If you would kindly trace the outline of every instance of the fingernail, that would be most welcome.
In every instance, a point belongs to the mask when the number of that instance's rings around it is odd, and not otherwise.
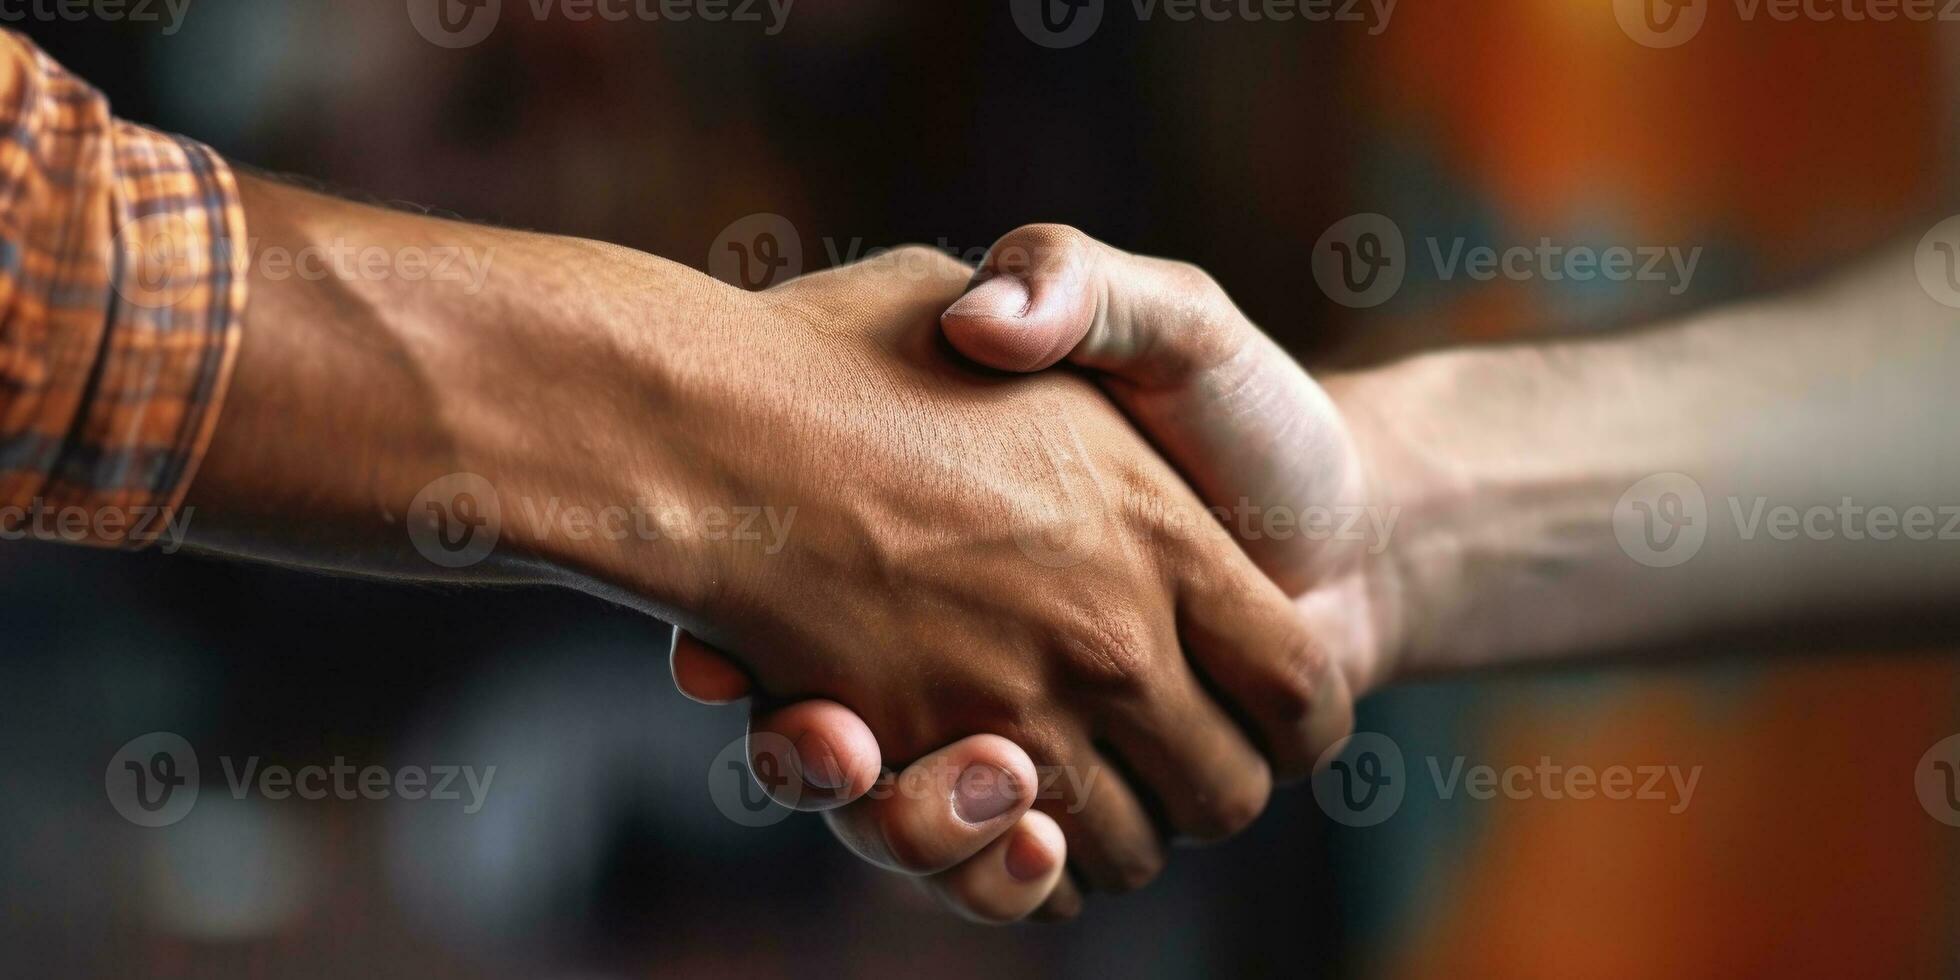
[[[1025,317],[1031,304],[1031,295],[1024,281],[1010,275],[997,275],[974,287],[948,308],[946,315],[957,317],[982,317],[998,319],[1019,319]]]
[[[969,767],[962,772],[955,793],[955,807],[957,815],[968,824],[980,824],[1000,816],[1014,807],[1017,801],[1017,795],[1011,779],[1006,772],[992,765],[982,764]]]
[[[1007,846],[1004,859],[1007,872],[1017,880],[1026,882],[1038,880],[1048,874],[1053,866],[1049,853],[1033,833],[1017,833]]]
[[[800,736],[795,744],[799,764],[804,781],[809,785],[818,789],[831,790],[842,788],[845,781],[841,766],[826,740],[811,732]]]

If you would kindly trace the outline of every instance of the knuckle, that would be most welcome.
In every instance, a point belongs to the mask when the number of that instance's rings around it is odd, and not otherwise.
[[[1212,798],[1202,801],[1191,826],[1178,828],[1186,835],[1201,842],[1219,841],[1234,836],[1249,827],[1264,811],[1269,801],[1272,789],[1272,778],[1266,766],[1262,763],[1229,789]]]
[[[1191,262],[1179,260],[1166,260],[1163,271],[1167,279],[1175,289],[1195,299],[1212,300],[1223,299],[1226,295],[1225,290],[1208,270]]]
[[[1050,223],[1036,223],[1022,226],[1002,237],[990,252],[988,264],[997,271],[1029,277],[1048,277],[1055,271],[1083,261],[1101,244],[1083,232],[1070,226]]]
[[[1150,258],[1135,259],[1144,294],[1153,297],[1150,308],[1164,319],[1165,328],[1147,334],[1139,356],[1141,377],[1154,386],[1176,386],[1229,365],[1243,363],[1243,356],[1252,349],[1257,332],[1241,314],[1223,287],[1206,269],[1188,262]]]
[[[1205,544],[1217,532],[1218,522],[1202,504],[1169,486],[1159,472],[1141,471],[1124,475],[1128,486],[1124,494],[1121,515],[1129,527],[1155,548],[1154,553],[1193,580],[1209,575],[1210,555],[1205,552]]]
[[[1274,722],[1289,728],[1296,727],[1310,716],[1317,702],[1327,661],[1325,649],[1310,636],[1300,632],[1289,632],[1288,638],[1276,652],[1267,684],[1267,709]]]
[[[1327,712],[1328,659],[1325,647],[1308,639],[1300,641],[1292,652],[1279,658],[1262,688],[1265,692],[1264,717],[1269,752],[1275,777],[1283,782],[1293,782],[1311,775],[1320,753],[1330,743],[1323,734],[1330,724],[1339,725],[1338,719],[1318,716]]]
[[[1209,271],[1189,263],[1172,261],[1167,276],[1176,297],[1192,314],[1186,321],[1190,326],[1167,337],[1161,351],[1164,372],[1173,377],[1188,378],[1211,372],[1229,363],[1249,349],[1253,333],[1224,288]]]
[[[1034,222],[1022,226],[1009,233],[1009,237],[1032,240],[1055,246],[1061,246],[1092,241],[1086,233],[1070,225],[1053,222]]]
[[[1311,714],[1315,691],[1313,683],[1284,670],[1277,672],[1267,687],[1266,702],[1266,713],[1270,723],[1283,728],[1290,728],[1296,726]]]
[[[1100,605],[1082,614],[1075,625],[1064,632],[1061,641],[1065,662],[1076,683],[1115,694],[1139,694],[1147,686],[1154,665],[1149,648],[1149,639],[1137,624],[1137,618],[1109,605]]]
[[[1054,764],[1066,757],[1070,741],[1057,724],[1050,720],[1053,706],[1042,700],[1037,691],[1030,693],[1017,704],[1011,705],[995,715],[989,726],[995,735],[1017,747],[1037,766]]]
[[[1211,614],[1202,618],[1211,636],[1225,633],[1224,624],[1257,622],[1257,617],[1263,615],[1259,602],[1262,584],[1258,572],[1221,559],[1236,544],[1224,536],[1231,534],[1228,511],[1222,510],[1205,511],[1210,524],[1218,527],[1223,535],[1192,536],[1174,557],[1177,574],[1185,592]]]

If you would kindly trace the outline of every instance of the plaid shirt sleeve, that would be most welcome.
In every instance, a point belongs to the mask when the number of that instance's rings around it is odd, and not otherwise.
[[[0,535],[136,549],[156,541],[181,501],[212,434],[239,341],[245,297],[243,216],[233,176],[222,160],[207,147],[112,118],[105,98],[18,35],[0,30]]]

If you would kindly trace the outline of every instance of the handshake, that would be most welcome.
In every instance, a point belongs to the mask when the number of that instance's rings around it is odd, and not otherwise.
[[[159,513],[199,551],[398,579],[570,586],[673,622],[675,682],[703,702],[753,696],[751,760],[784,804],[823,811],[845,845],[872,862],[924,878],[959,910],[987,922],[1074,915],[1086,892],[1135,889],[1160,872],[1168,840],[1226,838],[1258,817],[1276,782],[1306,777],[1351,728],[1354,699],[1394,679],[1564,658],[1704,649],[1803,649],[1842,636],[1912,647],[1959,619],[1960,567],[1933,515],[1960,511],[1960,361],[1951,244],[1931,236],[1793,293],[1584,340],[1445,350],[1315,383],[1194,267],[1126,254],[1063,227],[1027,226],[1001,239],[976,271],[932,250],[906,249],[750,294],[632,249],[364,207],[231,170],[195,145],[111,120],[102,101],[5,31],[0,73],[13,80],[17,145],[100,151],[22,152],[8,242],[25,270],[0,331],[0,532],[100,544],[146,544],[127,517]],[[705,515],[757,507],[794,518],[766,548],[743,534],[554,533],[548,522],[506,520],[483,554],[452,562],[421,550],[443,508],[423,495],[453,474],[473,475],[486,513],[624,514],[629,500]],[[481,258],[466,287],[429,270],[428,256]],[[272,260],[360,255],[356,266]]]
[[[1264,809],[1274,780],[1300,779],[1350,729],[1353,699],[1386,674],[1402,621],[1386,543],[1332,514],[1376,508],[1362,425],[1245,318],[1209,276],[1190,266],[1126,254],[1064,227],[1031,225],[1005,236],[977,270],[931,249],[909,248],[749,293],[632,249],[383,212],[241,175],[240,190],[253,234],[272,248],[343,239],[455,248],[494,258],[478,291],[360,278],[254,280],[232,393],[195,486],[191,545],[210,551],[404,578],[570,585],[674,622],[673,673],[683,691],[708,702],[754,696],[755,747],[788,746],[763,764],[795,778],[769,788],[790,805],[825,810],[840,836],[868,860],[929,878],[964,910],[989,921],[1074,912],[1081,890],[1133,890],[1160,872],[1169,837],[1215,840],[1240,831]],[[503,515],[544,508],[599,513],[651,499],[692,514],[748,507],[794,516],[785,536],[569,534],[510,518],[486,560],[451,570],[415,553],[395,516],[432,481],[453,472],[482,476]],[[944,793],[873,791],[886,766],[903,786],[944,785]]]
[[[1950,620],[1960,569],[1934,534],[1750,535],[1708,500],[1877,501],[1916,514],[1960,491],[1960,441],[1950,314],[1916,284],[1910,254],[1892,253],[1807,291],[1588,341],[1445,350],[1316,383],[1254,326],[1207,275],[1189,266],[1126,254],[1064,227],[1028,226],[1003,237],[976,271],[932,250],[906,249],[750,294],[630,249],[378,211],[241,175],[241,206],[255,240],[294,252],[337,240],[490,256],[482,289],[381,277],[272,277],[255,265],[230,392],[188,501],[190,545],[212,552],[403,579],[567,585],[675,623],[673,677],[704,702],[753,696],[751,757],[783,803],[822,811],[845,845],[872,862],[924,878],[962,912],[989,922],[1074,915],[1086,891],[1133,890],[1160,872],[1170,839],[1219,840],[1262,812],[1274,783],[1308,776],[1351,728],[1354,699],[1394,679],[1538,661],[1659,651],[1711,636],[1791,647],[1792,623],[1869,621],[1868,643]],[[786,536],[565,534],[511,519],[486,560],[456,569],[413,548],[418,491],[455,472],[481,476],[507,515],[525,501],[592,515],[651,498],[695,514],[759,507],[794,517]]]
[[[754,319],[736,374],[747,384],[741,410],[695,413],[684,459],[713,461],[714,481],[766,501],[798,501],[797,541],[774,558],[731,549],[698,559],[716,569],[714,593],[685,601],[673,649],[673,675],[684,693],[711,703],[758,694],[750,749],[782,804],[825,812],[838,838],[867,861],[924,878],[957,909],[988,922],[1074,914],[1081,892],[1134,890],[1160,872],[1167,836],[1216,841],[1243,829],[1264,809],[1274,781],[1300,779],[1351,726],[1353,697],[1377,679],[1395,623],[1382,542],[1358,518],[1373,500],[1358,437],[1331,398],[1240,313],[1207,274],[1187,265],[1129,255],[1062,226],[1028,226],[1004,237],[976,272],[929,249],[903,250],[743,298]],[[613,580],[643,592],[628,555]],[[879,787],[881,763],[904,769]]]

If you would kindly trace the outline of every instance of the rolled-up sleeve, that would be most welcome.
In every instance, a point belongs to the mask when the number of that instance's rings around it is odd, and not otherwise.
[[[244,219],[232,173],[216,153],[192,141],[114,119],[104,98],[18,35],[0,30],[0,533],[111,547],[141,547],[158,540],[176,513],[214,429],[238,345],[245,299]]]

